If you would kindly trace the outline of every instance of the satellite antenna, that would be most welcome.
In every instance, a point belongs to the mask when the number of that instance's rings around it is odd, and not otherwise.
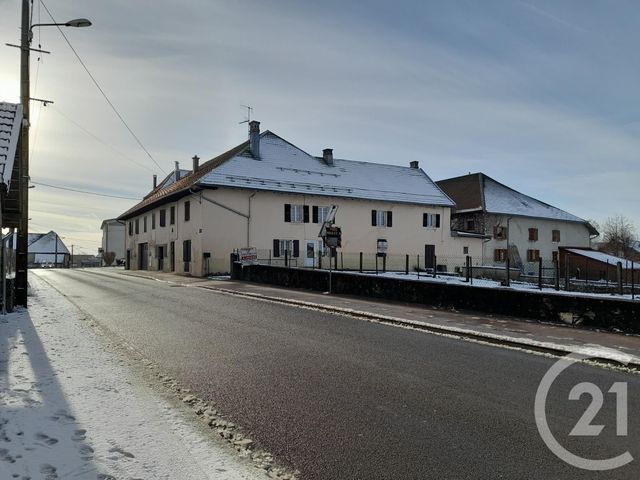
[[[246,105],[242,105],[240,106],[247,109],[247,115],[244,121],[239,122],[239,124],[249,123],[251,120],[251,113],[253,110],[254,109],[250,106]]]

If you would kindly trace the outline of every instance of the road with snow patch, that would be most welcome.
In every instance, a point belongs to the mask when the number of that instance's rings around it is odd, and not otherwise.
[[[251,434],[258,444],[282,462],[300,470],[302,479],[496,479],[500,478],[633,479],[640,478],[639,460],[615,471],[596,473],[570,467],[548,450],[538,433],[534,416],[534,399],[540,380],[557,359],[369,322],[345,316],[217,293],[192,286],[183,287],[98,269],[37,271],[37,275],[55,287],[92,317],[158,365]],[[635,458],[640,459],[640,398],[640,376],[607,369],[581,365],[572,367],[556,379],[547,402],[547,420],[556,438],[570,451],[588,458],[615,457],[628,449]],[[613,382],[628,382],[629,435],[616,436],[616,396],[606,393],[604,405],[592,423],[606,425],[599,437],[572,437],[568,434],[590,404],[589,394],[570,402],[569,391],[579,382],[591,382],[607,393]]]

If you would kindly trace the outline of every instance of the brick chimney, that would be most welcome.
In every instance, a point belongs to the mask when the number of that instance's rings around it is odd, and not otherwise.
[[[194,173],[198,171],[199,169],[199,161],[200,159],[196,154],[193,158],[192,156],[193,163],[193,167],[192,172]]]
[[[260,122],[254,120],[249,122],[249,134],[250,150],[254,158],[259,159],[260,157]]]
[[[153,189],[156,189],[157,187],[157,176],[155,173],[153,176]]]
[[[333,166],[334,164],[333,153],[333,149],[327,148],[323,150],[323,159],[327,166]]]
[[[414,169],[418,169],[419,167],[419,162],[417,161],[411,161],[410,164],[410,168]]]
[[[174,174],[176,183],[180,178],[180,171],[179,162],[177,161],[175,161],[175,169]]]

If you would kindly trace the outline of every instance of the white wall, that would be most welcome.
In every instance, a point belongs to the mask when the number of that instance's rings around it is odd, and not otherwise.
[[[158,269],[157,247],[175,241],[176,255],[176,272],[183,273],[182,244],[184,240],[192,240],[192,275],[204,275],[202,260],[204,251],[211,254],[209,272],[228,270],[229,254],[236,248],[251,246],[267,252],[272,249],[274,239],[299,240],[302,258],[305,240],[317,240],[321,225],[312,222],[312,206],[339,205],[335,225],[342,227],[342,253],[355,255],[361,252],[372,254],[376,252],[378,238],[388,241],[388,255],[424,255],[425,244],[434,244],[437,257],[463,257],[463,247],[468,247],[471,255],[479,257],[482,251],[481,239],[452,237],[450,230],[450,208],[346,199],[342,198],[231,189],[206,190],[162,206],[167,212],[167,226],[159,227],[159,207],[139,217],[139,233],[129,236],[127,230],[125,239],[132,255],[131,268],[138,269],[138,243],[149,243],[149,269]],[[309,205],[309,223],[289,223],[284,221],[284,207],[286,203]],[[371,209],[393,211],[393,227],[371,226]],[[440,228],[427,228],[422,226],[423,213],[440,214]],[[176,223],[169,226],[169,209],[172,204],[176,209]],[[184,204],[190,200],[191,220],[184,221]],[[156,214],[156,229],[151,229],[151,215]],[[163,270],[170,271],[169,259],[164,262]],[[147,233],[143,229],[145,215],[147,219]]]

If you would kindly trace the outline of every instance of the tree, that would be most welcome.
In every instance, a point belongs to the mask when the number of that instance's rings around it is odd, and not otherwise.
[[[629,257],[632,253],[632,246],[635,240],[635,229],[631,221],[622,215],[617,215],[606,219],[603,225],[602,235],[603,241],[603,250],[610,254],[625,258]]]

